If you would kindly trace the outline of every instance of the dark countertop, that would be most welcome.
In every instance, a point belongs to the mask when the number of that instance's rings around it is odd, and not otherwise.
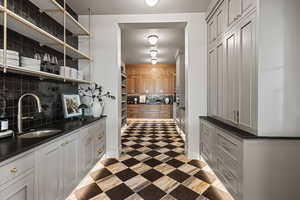
[[[0,139],[0,162],[1,162],[17,155],[25,152],[36,147],[51,141],[57,138],[83,127],[92,123],[106,117],[107,116],[103,116],[99,118],[88,118],[88,119],[84,121],[78,120],[80,119],[72,120],[64,120],[45,127],[40,127],[43,129],[57,129],[62,130],[62,132],[53,136],[43,138],[33,139],[21,139],[17,137],[12,137]]]
[[[174,104],[170,104],[158,103],[148,103],[144,104],[138,103],[136,104],[132,103],[128,103],[128,105],[163,105],[161,106],[166,105],[172,105]]]
[[[242,130],[233,126],[227,124],[223,122],[208,116],[200,116],[199,118],[202,120],[204,120],[213,124],[225,130],[225,133],[227,133],[232,136],[238,139],[261,139],[278,140],[300,140],[300,137],[272,137],[258,136]]]

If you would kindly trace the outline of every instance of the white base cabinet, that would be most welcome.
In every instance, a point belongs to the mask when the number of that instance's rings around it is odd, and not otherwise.
[[[0,164],[0,200],[64,200],[94,165],[105,154],[105,119],[102,119],[87,126],[56,139],[55,140],[36,148],[32,153],[22,155],[15,159],[10,159],[14,161],[6,161]]]
[[[235,200],[271,200],[294,199],[300,199],[300,192],[298,188],[300,184],[300,161],[299,157],[300,145],[300,140],[268,139],[261,139],[257,138],[247,139],[238,136],[234,133],[221,128],[214,124],[205,120],[200,120],[200,149],[202,158],[207,162]]]
[[[0,187],[0,199],[3,200],[34,200],[34,172],[35,171],[31,170],[29,172],[24,175],[12,180],[8,183],[1,186]]]

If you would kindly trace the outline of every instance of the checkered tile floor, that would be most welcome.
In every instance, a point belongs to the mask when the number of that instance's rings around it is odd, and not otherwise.
[[[232,200],[232,199],[220,182],[212,172],[204,161],[192,160],[188,160],[184,154],[184,142],[177,132],[175,125],[172,121],[165,120],[141,121],[132,121],[122,135],[122,143],[123,153],[119,159],[108,159],[100,161],[99,163],[83,181],[70,196],[67,200],[104,200],[108,199],[117,200],[143,200],[160,200]]]

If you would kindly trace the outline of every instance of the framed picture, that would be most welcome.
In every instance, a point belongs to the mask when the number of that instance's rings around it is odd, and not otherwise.
[[[81,103],[80,104],[80,99],[79,95],[74,94],[70,95],[66,94],[63,94],[62,97],[63,104],[64,116],[66,118],[77,117],[82,115],[82,111],[79,107]]]

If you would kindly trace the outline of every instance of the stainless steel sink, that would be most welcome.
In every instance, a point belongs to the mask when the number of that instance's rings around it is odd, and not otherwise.
[[[19,138],[25,139],[38,138],[48,137],[54,135],[55,135],[61,132],[61,130],[53,129],[48,129],[46,130],[38,130],[27,133],[19,136]]]

